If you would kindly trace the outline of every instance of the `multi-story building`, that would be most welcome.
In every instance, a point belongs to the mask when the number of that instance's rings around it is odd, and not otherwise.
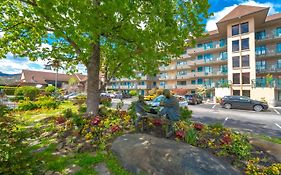
[[[179,58],[172,59],[170,65],[159,68],[160,72],[156,79],[152,81],[148,79],[144,79],[140,82],[145,84],[144,90],[154,87],[169,89],[186,89],[187,92],[194,93],[198,86],[204,86],[209,89],[209,97],[217,96],[220,97],[226,95],[241,95],[248,96],[254,99],[264,98],[271,103],[275,105],[281,103],[281,13],[268,16],[269,8],[253,6],[239,5],[233,10],[216,23],[218,30],[208,32],[206,37],[196,39],[196,46],[193,48],[187,48],[186,53]],[[119,80],[119,82],[112,82],[115,83],[126,83],[126,81]]]

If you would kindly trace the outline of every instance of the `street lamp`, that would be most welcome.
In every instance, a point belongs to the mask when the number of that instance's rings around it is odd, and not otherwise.
[[[55,59],[50,61],[45,65],[45,69],[48,70],[52,70],[52,68],[54,68],[56,72],[55,81],[55,95],[57,95],[57,91],[58,77],[58,71],[60,67],[61,69],[61,65],[59,60]]]

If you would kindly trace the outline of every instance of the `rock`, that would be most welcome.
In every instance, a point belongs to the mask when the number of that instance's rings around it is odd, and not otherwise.
[[[124,167],[129,171],[135,174],[141,174],[139,173],[158,175],[215,175],[220,174],[227,175],[231,175],[242,174],[226,162],[220,160],[213,155],[199,148],[183,143],[170,140],[163,138],[157,138],[150,135],[142,134],[126,134],[120,137],[119,137],[113,142],[112,147],[113,152]]]
[[[73,175],[81,170],[81,169],[82,168],[77,165],[73,164],[69,166],[64,170],[65,174],[69,175]]]
[[[49,170],[45,172],[44,175],[52,175],[54,172],[50,170]]]
[[[97,173],[100,175],[111,175],[110,171],[108,169],[104,163],[100,163],[98,164],[93,168],[97,171]]]
[[[250,137],[252,138],[249,138],[250,143],[260,149],[274,157],[280,162],[281,162],[281,144],[278,144],[267,141],[257,138],[256,138]]]
[[[57,150],[59,150],[63,148],[65,144],[63,143],[65,142],[60,142],[57,146]]]

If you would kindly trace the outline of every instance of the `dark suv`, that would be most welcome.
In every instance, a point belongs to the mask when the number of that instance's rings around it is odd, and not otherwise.
[[[241,96],[226,96],[222,98],[220,104],[221,106],[227,109],[235,108],[239,109],[243,109],[254,110],[259,112],[263,110],[267,110],[268,108],[268,104],[264,102],[259,101],[250,99],[249,97]]]
[[[203,99],[202,97],[196,94],[186,94],[185,97],[188,102],[188,104],[194,104],[194,105],[202,103]]]

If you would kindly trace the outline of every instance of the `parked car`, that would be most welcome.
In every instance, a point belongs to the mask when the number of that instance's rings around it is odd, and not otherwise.
[[[123,93],[118,92],[120,93],[115,93],[114,96],[114,98],[122,99],[125,98],[131,98],[132,97],[129,93],[125,93],[121,92]]]
[[[254,110],[258,112],[269,109],[268,108],[268,104],[264,102],[250,99],[249,97],[241,96],[224,96],[221,100],[220,105],[225,108],[228,109],[235,108],[239,109],[243,109]]]
[[[161,95],[155,98],[150,102],[146,102],[153,107],[160,107],[160,102],[164,100],[165,98],[165,96],[163,95]],[[185,100],[179,100],[179,103],[180,107],[188,107],[188,102]]]
[[[144,96],[144,100],[146,101],[150,101],[157,97],[157,95],[155,94],[151,95],[148,95]]]
[[[188,102],[188,104],[195,104],[193,105],[199,104],[203,102],[203,99],[200,95],[196,94],[186,94],[185,97]]]
[[[71,93],[68,94],[63,96],[63,99],[69,99],[74,98],[79,94],[75,92]]]

